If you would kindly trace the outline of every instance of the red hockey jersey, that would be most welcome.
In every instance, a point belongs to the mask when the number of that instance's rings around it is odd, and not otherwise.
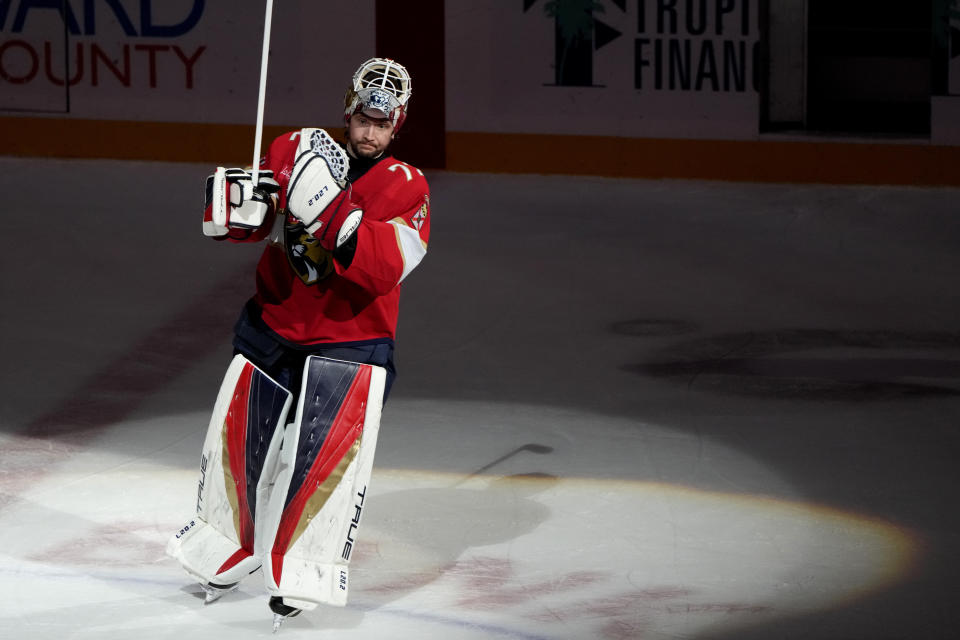
[[[429,189],[423,174],[412,166],[391,157],[383,158],[352,183],[351,201],[363,209],[363,218],[357,233],[356,251],[348,266],[344,267],[310,235],[296,218],[286,213],[286,191],[301,134],[309,136],[310,129],[283,134],[274,140],[261,162],[261,168],[272,170],[281,187],[279,208],[260,230],[242,241],[268,240],[257,268],[255,301],[262,310],[262,318],[271,329],[287,341],[304,345],[372,341],[395,338],[401,283],[423,258],[426,252],[430,228]]]

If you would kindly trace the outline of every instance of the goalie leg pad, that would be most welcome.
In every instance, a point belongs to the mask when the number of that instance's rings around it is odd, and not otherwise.
[[[196,516],[168,541],[166,552],[181,563],[185,570],[203,583],[229,584],[240,580],[260,566],[262,559],[255,552],[255,523],[261,480],[269,480],[271,471],[269,455],[276,456],[286,418],[292,402],[290,393],[241,355],[236,355],[230,365],[218,395],[203,447],[197,496]]]
[[[286,427],[272,487],[257,521],[257,549],[263,554],[265,585],[270,595],[283,597],[285,604],[311,610],[321,603],[342,606],[346,604],[348,589],[348,566],[366,499],[378,432],[386,371],[380,367],[312,356],[305,363],[301,393],[295,421]]]

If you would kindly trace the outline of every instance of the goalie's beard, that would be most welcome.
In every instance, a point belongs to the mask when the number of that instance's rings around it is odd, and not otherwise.
[[[386,155],[390,145],[387,146],[377,151],[375,146],[373,152],[364,152],[356,148],[349,139],[346,142],[345,147],[351,157],[358,159],[376,160]]]

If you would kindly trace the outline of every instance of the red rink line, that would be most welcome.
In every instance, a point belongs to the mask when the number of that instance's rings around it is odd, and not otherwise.
[[[0,451],[0,509],[19,501],[21,492],[54,470],[54,466],[81,451],[95,438],[109,427],[127,418],[147,399],[188,371],[198,359],[223,348],[246,297],[252,294],[252,283],[247,278],[231,275],[197,298],[166,323],[150,331],[118,357],[90,374],[83,383],[57,405],[12,434],[13,438]],[[252,267],[242,273],[252,273]]]

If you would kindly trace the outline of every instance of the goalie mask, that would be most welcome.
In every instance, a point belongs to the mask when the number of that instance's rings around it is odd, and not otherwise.
[[[353,75],[352,84],[348,89],[345,96],[345,122],[349,122],[352,115],[363,112],[375,117],[387,117],[394,126],[395,130],[399,130],[406,116],[406,107],[412,92],[412,82],[409,74],[403,66],[392,60],[384,58],[372,58],[361,65]]]

